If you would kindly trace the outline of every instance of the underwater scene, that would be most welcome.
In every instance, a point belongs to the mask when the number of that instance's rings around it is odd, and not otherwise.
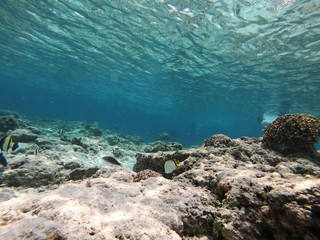
[[[0,240],[32,239],[36,240],[117,239],[182,239],[186,240],[295,239],[315,240],[320,238],[320,51],[320,2],[316,0],[116,0],[1,0],[0,5],[0,161]]]

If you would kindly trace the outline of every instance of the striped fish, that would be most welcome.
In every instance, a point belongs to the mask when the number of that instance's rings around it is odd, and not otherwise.
[[[12,141],[12,136],[8,135],[6,136],[2,138],[1,137],[0,144],[0,150],[4,152],[8,152],[8,151],[11,147],[12,151],[16,150],[19,146],[18,145],[18,143]]]

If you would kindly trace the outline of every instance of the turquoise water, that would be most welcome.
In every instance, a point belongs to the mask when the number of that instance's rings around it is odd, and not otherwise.
[[[286,113],[308,113],[319,117],[320,69],[320,1],[278,0],[260,0],[219,1],[211,0],[187,1],[141,0],[137,1],[117,0],[93,0],[89,1],[59,0],[36,1],[32,0],[1,0],[0,5],[0,81],[1,85],[0,108],[15,110],[30,117],[98,122],[102,127],[129,134],[136,134],[153,141],[159,133],[168,132],[172,139],[188,144],[200,144],[204,138],[216,133],[222,133],[231,137],[250,136],[261,136],[263,114],[277,116]]]

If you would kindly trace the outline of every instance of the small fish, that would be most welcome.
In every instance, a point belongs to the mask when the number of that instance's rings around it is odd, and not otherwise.
[[[1,137],[0,144],[0,150],[6,152],[11,148],[13,152],[15,150],[19,147],[18,144],[18,143],[12,141],[12,136],[8,135],[6,136],[2,138]]]
[[[33,155],[38,155],[40,148],[35,144],[31,146],[30,151],[32,151]]]
[[[58,132],[60,136],[63,136],[65,132],[65,130],[61,128],[60,130],[59,128],[59,132]]]
[[[164,169],[166,174],[169,174],[176,170],[179,166],[180,162],[178,160],[174,159],[172,160],[167,160],[164,164]]]
[[[116,165],[122,166],[122,164],[120,163],[114,158],[110,156],[104,156],[106,157],[102,157],[102,159],[109,163]]]
[[[8,163],[7,160],[3,154],[3,152],[1,152],[0,155],[0,164],[5,167],[9,164]]]

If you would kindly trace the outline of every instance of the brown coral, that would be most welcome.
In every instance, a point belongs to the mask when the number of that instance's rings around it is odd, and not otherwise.
[[[161,174],[152,170],[148,169],[140,171],[139,171],[135,177],[133,179],[134,182],[141,182],[139,181],[144,180],[151,177],[158,177],[162,176]]]
[[[234,145],[234,143],[232,139],[224,135],[220,134],[216,134],[207,139],[205,139],[204,144],[205,147],[222,147],[224,148],[229,147]]]
[[[308,114],[288,114],[281,116],[265,127],[263,131],[265,133],[262,140],[266,147],[270,148],[283,153],[309,153],[314,152],[315,148],[314,144],[317,143],[320,132],[320,121],[319,119]]]

